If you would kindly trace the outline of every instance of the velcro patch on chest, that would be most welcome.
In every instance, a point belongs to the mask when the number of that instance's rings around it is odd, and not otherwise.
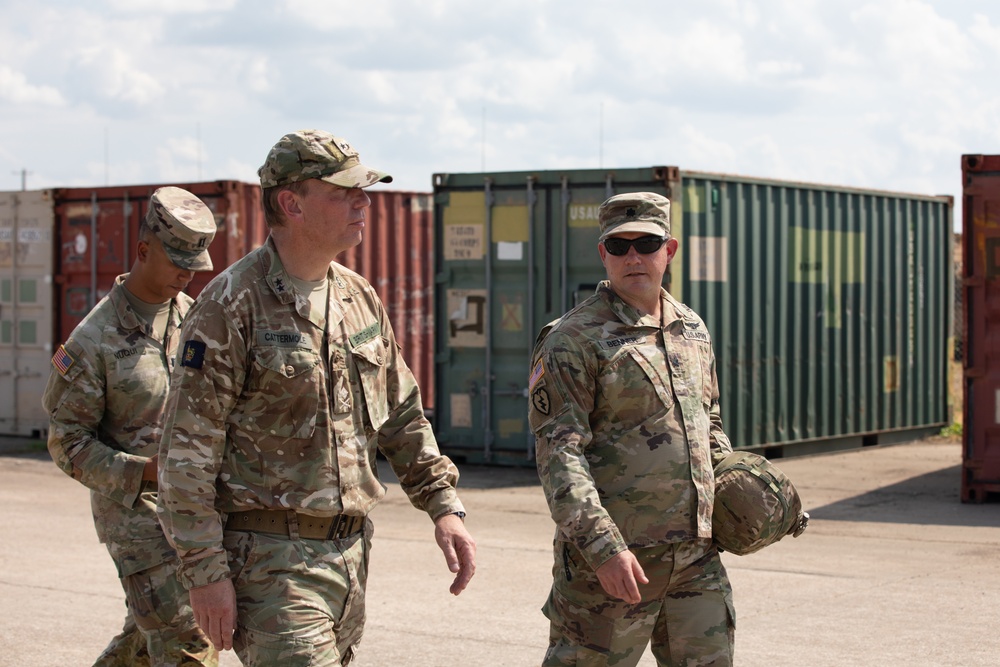
[[[710,338],[707,330],[700,322],[684,320],[683,337],[689,340],[696,340],[708,343]]]
[[[257,343],[259,346],[276,347],[286,347],[312,349],[311,339],[305,335],[295,330],[278,331],[266,330],[257,330]]]
[[[641,344],[645,342],[645,336],[629,336],[627,337],[623,337],[598,341],[598,343],[602,349],[608,350],[612,350],[627,346],[633,346]]]
[[[378,323],[374,323],[349,337],[349,340],[352,347],[356,347],[372,339],[378,335],[381,330]]]

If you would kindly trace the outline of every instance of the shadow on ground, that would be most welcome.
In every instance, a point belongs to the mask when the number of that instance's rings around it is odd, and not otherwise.
[[[813,519],[837,521],[854,521],[1000,528],[1000,508],[996,502],[981,504],[964,504],[960,502],[961,465],[956,465],[912,478],[817,508],[806,508]]]

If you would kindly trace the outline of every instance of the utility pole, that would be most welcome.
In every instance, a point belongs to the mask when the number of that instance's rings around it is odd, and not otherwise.
[[[19,171],[14,171],[10,173],[16,174],[20,174],[21,178],[21,191],[26,191],[26,179],[27,175],[33,173],[28,171],[27,169],[22,169]]]

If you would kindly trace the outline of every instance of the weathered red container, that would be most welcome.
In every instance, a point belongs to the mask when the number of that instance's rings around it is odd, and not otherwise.
[[[344,253],[336,260],[370,280],[383,300],[406,360],[416,376],[427,408],[433,408],[433,229],[432,200],[431,194],[374,189],[367,191],[372,199],[363,244]],[[54,346],[61,344],[100,298],[109,291],[116,276],[129,270],[135,258],[135,236],[140,220],[147,214],[149,195],[165,184],[61,189],[53,190],[56,221],[55,317]],[[210,249],[215,270],[196,274],[187,291],[195,297],[213,276],[265,241],[268,233],[262,210],[259,185],[234,181],[175,184],[199,196],[214,213],[219,229]]]
[[[983,502],[989,494],[1000,494],[1000,155],[963,155],[962,160],[963,182],[963,230],[964,346],[964,391],[963,458],[961,496],[962,502]]]
[[[89,311],[110,289],[116,276],[129,271],[135,259],[136,235],[139,223],[147,214],[149,197],[162,184],[87,188],[57,189],[53,192],[56,221],[56,302],[55,343],[60,345]],[[211,272],[198,272],[186,291],[195,297],[213,276],[265,240],[266,229],[260,205],[259,186],[235,181],[217,181],[198,183],[176,184],[201,198],[215,215],[219,230],[209,250],[215,269]]]
[[[339,256],[336,261],[362,275],[373,285],[387,309],[397,341],[402,348],[404,358],[417,379],[425,409],[433,409],[434,387],[433,341],[434,337],[433,280],[433,202],[431,193],[368,190],[372,201],[362,243]]]

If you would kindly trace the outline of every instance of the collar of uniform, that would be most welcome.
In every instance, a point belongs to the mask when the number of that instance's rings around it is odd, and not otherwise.
[[[286,304],[295,302],[295,293],[288,275],[282,264],[272,237],[269,235],[263,247],[261,258],[266,283],[281,303]]]
[[[133,311],[129,304],[128,299],[124,292],[124,281],[128,274],[124,274],[117,276],[109,294],[109,299],[114,307],[120,323],[121,327],[126,330],[135,330],[137,329],[145,331],[146,323],[138,314]]]
[[[661,295],[661,302],[662,324],[664,330],[668,329],[673,323],[686,319],[690,319],[690,310],[671,296],[666,290],[662,290]]]
[[[660,328],[660,323],[651,315],[643,314],[620,298],[612,289],[609,281],[605,280],[598,284],[597,292],[605,301],[621,322],[629,326]]]

